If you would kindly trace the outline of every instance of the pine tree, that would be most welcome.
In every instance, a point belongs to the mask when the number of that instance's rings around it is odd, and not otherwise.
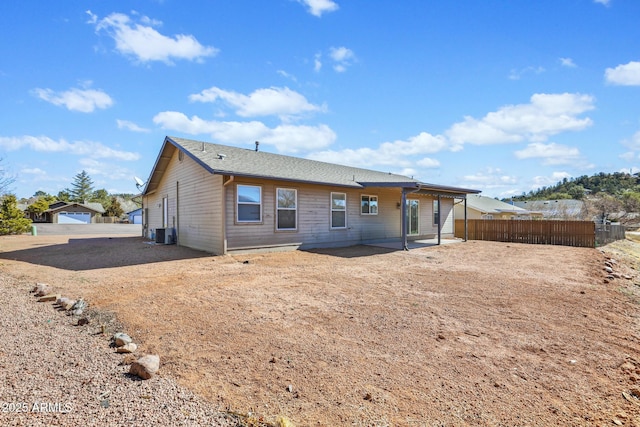
[[[110,206],[106,209],[105,214],[106,215],[112,217],[121,217],[124,213],[124,212],[117,197],[113,196],[111,199]]]
[[[0,207],[0,235],[19,234],[27,232],[31,226],[31,220],[24,217],[23,213],[17,206],[17,200],[15,195],[6,195],[2,200]]]
[[[71,189],[66,189],[70,196],[70,202],[83,203],[88,202],[92,199],[94,191],[93,186],[93,182],[87,172],[83,170],[82,172],[77,174],[74,178]]]

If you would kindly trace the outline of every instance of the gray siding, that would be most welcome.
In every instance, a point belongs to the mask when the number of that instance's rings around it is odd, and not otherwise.
[[[228,246],[230,250],[237,249],[283,245],[291,245],[304,248],[342,246],[360,243],[365,240],[396,238],[400,237],[400,210],[395,206],[400,199],[400,192],[387,189],[358,190],[316,185],[304,185],[274,181],[265,181],[245,179],[236,179],[234,183],[228,186],[226,216]],[[262,187],[262,223],[237,223],[236,218],[236,188],[237,184],[258,185]],[[297,231],[284,231],[276,230],[276,188],[297,188],[298,203],[297,208]],[[347,193],[347,229],[330,229],[330,198],[331,192]],[[360,215],[360,196],[363,194],[377,195],[379,200],[379,215]]]
[[[401,239],[401,210],[398,206],[401,200],[401,190],[385,188],[353,189],[316,185],[296,185],[280,182],[237,178],[231,185],[227,186],[226,201],[226,221],[228,245],[229,250],[288,245],[304,248],[344,246],[377,241]],[[236,219],[236,188],[237,184],[257,185],[262,187],[262,223],[238,223]],[[297,231],[276,231],[276,188],[294,188],[298,190],[297,223]],[[347,193],[347,229],[330,229],[330,198],[331,192]],[[416,196],[420,201],[420,235],[411,238],[432,237],[437,233],[437,227],[433,223],[433,197]],[[378,215],[361,215],[360,204],[362,195],[378,195]],[[443,218],[449,218],[447,224],[453,233],[450,216],[452,203],[443,199]]]
[[[162,226],[163,211],[162,202],[163,197],[168,197],[168,226],[176,230],[177,244],[217,254],[224,254],[224,237],[222,201],[223,197],[223,177],[218,175],[211,175],[187,156],[179,161],[177,150],[171,160],[156,191],[152,194],[146,197],[145,206],[148,210],[148,218],[149,222],[147,236],[151,238],[151,233]]]

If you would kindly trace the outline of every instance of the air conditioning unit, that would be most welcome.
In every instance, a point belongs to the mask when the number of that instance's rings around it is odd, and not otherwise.
[[[174,242],[173,229],[171,228],[157,228],[156,231],[156,240],[155,238],[156,243],[161,244],[173,244]]]

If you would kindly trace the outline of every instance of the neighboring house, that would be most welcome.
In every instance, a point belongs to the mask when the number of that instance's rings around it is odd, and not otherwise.
[[[539,212],[526,209],[492,198],[475,194],[467,196],[467,219],[517,219],[522,220],[541,219],[543,215]],[[456,203],[454,210],[455,219],[464,219],[464,205],[461,203]]]
[[[453,199],[480,192],[476,190],[429,184],[404,176],[257,151],[246,149],[172,137],[166,137],[142,194],[143,202],[143,236],[217,254],[248,249],[290,247],[301,249],[346,246],[372,242],[401,241],[406,245],[406,240],[453,236]]]
[[[130,224],[142,224],[142,215],[143,209],[139,208],[127,213],[128,220]]]
[[[521,208],[534,211],[541,213],[544,219],[568,220],[588,220],[590,219],[583,201],[568,199],[562,199],[558,200],[546,200],[520,201],[514,202],[515,205]]]
[[[100,216],[105,212],[103,206],[99,203],[76,203],[59,201],[50,205],[48,210],[38,216],[35,214],[26,213],[33,222],[48,223],[83,224],[96,223],[96,217]]]

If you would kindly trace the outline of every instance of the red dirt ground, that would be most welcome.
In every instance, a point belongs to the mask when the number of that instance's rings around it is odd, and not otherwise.
[[[471,242],[417,249],[408,252],[361,246],[342,249],[217,257],[175,246],[151,246],[138,237],[50,236],[12,236],[0,238],[0,273],[51,284],[66,296],[86,298],[94,309],[114,313],[144,352],[161,354],[161,375],[170,375],[221,407],[243,413],[251,412],[272,421],[279,415],[286,415],[295,425],[408,426],[529,426],[640,425],[640,288],[636,283],[635,259],[624,248],[615,251],[486,242]],[[605,282],[604,262],[608,253],[616,253],[616,271],[629,276]]]

